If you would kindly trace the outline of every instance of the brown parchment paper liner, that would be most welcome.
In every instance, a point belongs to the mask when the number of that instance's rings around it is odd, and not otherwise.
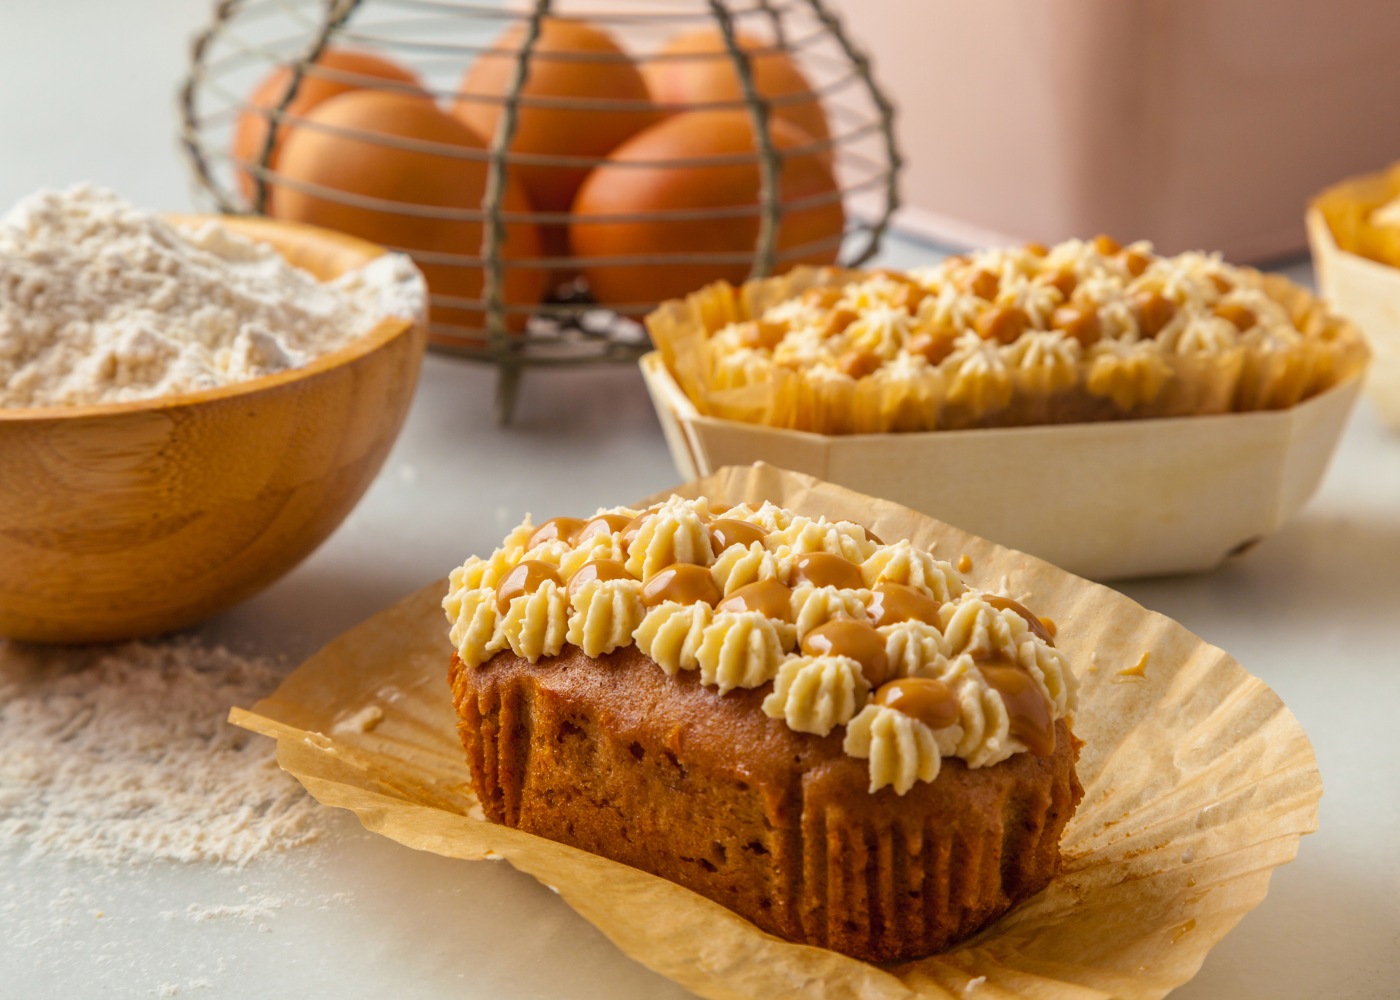
[[[295,671],[270,698],[230,715],[234,723],[278,739],[278,761],[325,804],[354,810],[366,827],[414,848],[465,859],[502,858],[548,885],[631,957],[699,994],[716,1000],[954,998],[1056,1000],[1159,998],[1194,975],[1210,948],[1266,895],[1271,870],[1295,857],[1300,836],[1315,829],[1321,783],[1310,742],[1281,700],[1222,651],[1120,594],[896,505],[766,465],[727,468],[675,492],[731,502],[771,499],[797,511],[859,520],[885,539],[908,537],[945,558],[970,557],[969,582],[1015,596],[1058,623],[1058,644],[1070,654],[1082,683],[1074,730],[1086,742],[1078,766],[1086,795],[1064,836],[1065,869],[1052,885],[953,952],[884,968],[768,936],[729,911],[670,882],[584,852],[490,823],[481,818],[456,733],[446,674],[451,649],[439,604],[446,584],[432,584],[337,639]],[[363,725],[367,710],[383,717],[373,729]]]
[[[703,415],[775,427],[827,434],[878,433],[1002,427],[1217,414],[1288,408],[1362,371],[1369,356],[1363,338],[1351,324],[1330,314],[1310,292],[1276,275],[1259,275],[1265,293],[1288,308],[1295,326],[1308,336],[1286,351],[1264,351],[1244,346],[1205,355],[1150,354],[1153,375],[1143,375],[1141,359],[1104,357],[1079,362],[1068,385],[1053,384],[1042,369],[1009,369],[1002,379],[984,375],[964,380],[949,379],[942,364],[920,378],[817,380],[782,366],[771,366],[759,382],[729,387],[718,380],[709,337],[727,324],[755,318],[774,305],[815,287],[844,285],[864,277],[859,271],[803,266],[778,277],[754,280],[737,287],[721,282],[660,306],[645,321],[665,364]],[[1160,385],[1155,391],[1144,388],[1144,378]]]

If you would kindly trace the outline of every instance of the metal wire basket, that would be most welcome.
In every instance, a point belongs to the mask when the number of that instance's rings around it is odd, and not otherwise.
[[[898,154],[893,134],[893,107],[872,80],[869,60],[849,39],[823,0],[525,0],[512,4],[417,0],[219,0],[210,26],[193,40],[190,72],[181,90],[182,140],[204,199],[228,214],[278,212],[268,193],[287,187],[350,207],[415,219],[450,219],[479,224],[480,241],[444,250],[395,245],[425,266],[479,271],[480,294],[464,297],[431,287],[430,342],[435,349],[498,366],[497,418],[506,423],[513,412],[524,368],[634,360],[649,346],[639,320],[657,304],[651,301],[595,303],[584,279],[556,283],[537,301],[509,301],[504,291],[509,272],[523,268],[558,276],[605,266],[714,268],[716,276],[761,277],[816,258],[856,266],[874,254],[897,201]],[[502,251],[508,226],[569,227],[579,220],[573,210],[508,211],[503,201],[514,170],[524,165],[592,169],[608,162],[608,156],[542,155],[512,148],[521,119],[537,107],[581,113],[649,110],[661,117],[689,111],[744,111],[752,120],[753,149],[745,154],[665,160],[664,167],[679,170],[748,163],[758,172],[757,197],[749,202],[696,211],[662,209],[605,217],[603,223],[757,222],[752,244],[718,252],[683,247],[604,259],[562,251],[509,259]],[[318,63],[331,48],[377,53],[407,68],[439,106],[463,99],[462,73],[485,55],[501,59],[500,36],[515,30],[508,85],[501,94],[469,97],[499,104],[496,128],[479,149],[432,147],[432,153],[485,164],[485,191],[479,206],[447,208],[317,186],[278,171],[273,152],[292,129],[328,129],[292,106],[307,81],[328,81],[356,89],[405,90],[405,83],[346,73]],[[588,95],[536,96],[528,91],[532,68],[547,58],[592,63],[625,61],[643,67],[707,58],[731,62],[739,91],[732,99],[677,102],[625,101]],[[616,38],[620,52],[547,53],[538,48],[544,27],[553,19],[583,22]],[[818,207],[825,202],[844,206],[843,230],[797,246],[782,246],[778,236],[786,213]],[[783,170],[792,158],[817,156],[830,166],[833,188],[795,202],[782,198]],[[829,134],[779,148],[774,120],[796,103],[816,100],[827,118]],[[755,72],[758,59],[788,57],[810,85],[803,92],[766,93]],[[665,40],[698,28],[716,31],[721,45],[711,54],[664,52]],[[235,155],[230,145],[236,127],[250,113],[262,116],[263,136],[253,154]],[[249,97],[259,80],[278,68],[287,75],[280,98],[258,106]],[[340,131],[369,146],[420,148],[424,144],[371,131]]]

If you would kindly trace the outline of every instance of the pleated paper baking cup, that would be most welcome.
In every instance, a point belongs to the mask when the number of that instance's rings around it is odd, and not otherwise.
[[[1079,361],[1053,378],[1043,367],[1011,367],[994,377],[978,368],[951,374],[943,364],[900,378],[822,379],[782,365],[765,364],[756,375],[724,371],[710,337],[729,324],[761,317],[767,309],[818,287],[839,287],[860,279],[862,273],[829,268],[798,267],[779,277],[752,280],[736,287],[720,282],[658,307],[645,321],[665,365],[700,414],[774,428],[832,435],[894,433],[1168,418],[1286,409],[1360,374],[1368,359],[1364,341],[1353,325],[1330,314],[1311,293],[1280,276],[1252,273],[1267,296],[1287,309],[1297,329],[1309,331],[1285,349],[1240,346],[1199,354],[1152,352],[1154,390],[1143,389],[1142,359],[1105,355]]]
[[[1283,410],[1181,418],[890,434],[827,435],[774,428],[700,414],[655,352],[642,358],[642,370],[678,472],[685,478],[707,475],[724,466],[763,461],[891,499],[1003,544],[1032,553],[1080,575],[1102,580],[1209,570],[1283,526],[1312,496],[1322,479],[1361,386],[1357,376],[1300,404]]]
[[[600,857],[485,821],[472,789],[446,681],[451,648],[440,604],[446,583],[432,584],[340,637],[292,673],[276,692],[249,711],[233,710],[232,722],[278,740],[278,761],[326,805],[353,810],[367,828],[414,848],[467,860],[502,859],[549,886],[629,956],[704,997],[727,1000],[814,997],[832,1000],[977,997],[1036,1000],[1161,997],[1193,976],[1211,948],[1266,895],[1272,869],[1294,858],[1301,835],[1315,830],[1321,785],[1313,750],[1297,721],[1274,693],[1228,656],[1172,621],[1113,591],[889,502],[766,466],[727,469],[676,491],[730,503],[770,499],[799,512],[857,519],[886,539],[908,538],[945,558],[969,557],[968,581],[1015,597],[1058,622],[1057,643],[1075,663],[1082,688],[1073,730],[1085,743],[1077,766],[1086,794],[1063,839],[1064,869],[1049,887],[962,945],[941,955],[882,967],[773,937],[717,904],[660,878]]]
[[[1400,269],[1340,249],[1321,211],[1312,208],[1307,215],[1307,227],[1320,290],[1336,309],[1358,325],[1369,341],[1373,356],[1366,384],[1367,395],[1381,417],[1390,426],[1400,430]]]

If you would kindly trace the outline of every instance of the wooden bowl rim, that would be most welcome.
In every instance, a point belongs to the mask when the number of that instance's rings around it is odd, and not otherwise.
[[[392,315],[381,318],[374,326],[335,351],[316,357],[304,365],[263,376],[209,389],[138,400],[70,406],[15,408],[0,407],[0,425],[69,421],[158,412],[204,404],[273,389],[321,374],[369,355],[423,324],[421,317]],[[296,231],[316,240],[358,250],[365,254],[365,264],[389,252],[385,247],[365,240],[310,225],[256,217],[210,214],[167,214],[162,217],[179,226],[188,227],[215,221],[256,240],[255,231]],[[276,249],[278,245],[270,239],[261,239]]]

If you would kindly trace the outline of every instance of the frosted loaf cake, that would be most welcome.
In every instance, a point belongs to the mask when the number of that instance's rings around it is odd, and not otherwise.
[[[471,558],[454,572],[444,605],[455,650],[449,678],[476,790],[488,818],[650,871],[718,901],[773,934],[880,962],[942,950],[1045,886],[1059,868],[1059,837],[1080,796],[1070,724],[1075,692],[1074,676],[1043,622],[1015,601],[968,587],[953,567],[904,541],[886,544],[856,523],[801,516],[771,504],[728,506],[675,498],[644,511],[622,508],[516,527],[489,558]]]
[[[1289,407],[1361,371],[1368,353],[1359,333],[1297,285],[1199,252],[1159,257],[1145,241],[1122,247],[1105,236],[1089,241],[984,250],[948,258],[935,266],[906,273],[800,269],[785,277],[751,282],[739,289],[717,284],[653,313],[647,324],[668,367],[702,414],[825,434],[932,430],[1225,413]]]

